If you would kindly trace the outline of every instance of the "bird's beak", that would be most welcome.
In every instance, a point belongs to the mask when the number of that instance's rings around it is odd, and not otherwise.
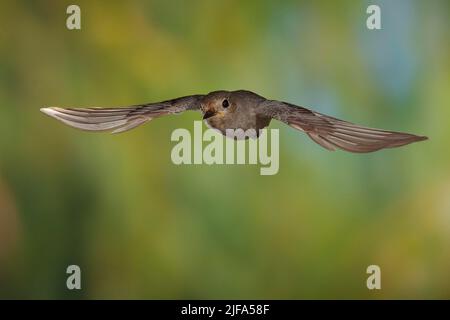
[[[216,113],[215,111],[211,111],[209,110],[205,112],[203,116],[203,120],[207,119],[217,114]]]

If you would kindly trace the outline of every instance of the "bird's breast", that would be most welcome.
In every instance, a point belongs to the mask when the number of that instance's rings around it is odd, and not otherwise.
[[[205,120],[206,125],[210,128],[220,131],[223,135],[227,135],[227,130],[234,130],[236,134],[237,139],[241,139],[243,132],[246,137],[250,137],[254,138],[259,136],[259,130],[264,128],[269,125],[271,119],[262,119],[252,114],[248,114],[244,115],[234,114],[236,115],[214,116]]]

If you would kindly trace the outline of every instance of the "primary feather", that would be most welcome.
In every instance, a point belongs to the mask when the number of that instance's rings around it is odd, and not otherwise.
[[[392,148],[427,139],[427,137],[406,133],[371,128],[358,125],[313,111],[309,109],[297,106],[284,102],[269,100],[263,104],[264,112],[274,118],[287,124],[296,129],[304,132],[314,141],[326,149],[333,151],[337,149],[358,153],[364,153],[371,152],[386,148]]]
[[[44,113],[72,127],[89,131],[109,131],[113,133],[118,133],[130,130],[155,118],[164,115],[178,113],[188,110],[194,110],[199,108],[199,101],[203,95],[193,95],[165,101],[119,108],[65,108],[55,107],[41,108],[40,110]]]
[[[132,113],[138,109],[134,108],[99,109],[91,108],[62,108],[55,107],[51,108],[42,108],[41,111],[54,118],[72,127],[89,131],[110,131],[113,133],[117,133],[129,130],[152,119],[149,115],[143,114],[134,114]]]

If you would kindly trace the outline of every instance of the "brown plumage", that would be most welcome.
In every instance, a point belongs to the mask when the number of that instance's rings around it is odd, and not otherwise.
[[[204,95],[193,95],[156,103],[151,103],[120,108],[60,108],[56,107],[42,108],[41,111],[72,127],[90,131],[108,131],[115,133],[127,131],[155,118],[170,114],[174,114],[190,110],[201,110],[205,123],[210,127],[218,130],[225,135],[227,129],[239,129],[255,132],[258,137],[259,130],[268,126],[271,120],[275,119],[285,123],[294,128],[304,132],[314,141],[328,150],[340,149],[351,152],[363,153],[375,151],[380,149],[397,147],[418,141],[426,140],[427,137],[404,133],[364,127],[288,103],[274,100],[268,100],[250,91],[238,90],[240,91],[217,91]]]

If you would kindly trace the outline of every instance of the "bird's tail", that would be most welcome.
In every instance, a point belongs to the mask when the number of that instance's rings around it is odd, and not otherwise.
[[[142,106],[133,106],[135,107],[117,108],[65,108],[53,107],[41,108],[40,110],[44,113],[72,127],[89,131],[108,131],[114,133],[120,133],[134,128],[144,123],[153,119],[153,117],[140,111]]]

